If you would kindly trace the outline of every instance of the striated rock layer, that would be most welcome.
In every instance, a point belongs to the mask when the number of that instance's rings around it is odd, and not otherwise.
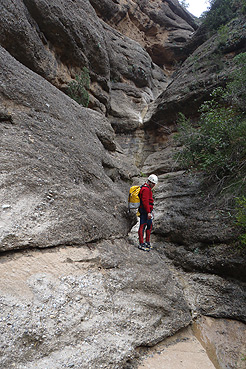
[[[145,127],[157,129],[159,125],[170,126],[175,123],[178,117],[178,113],[180,112],[196,120],[199,115],[198,110],[201,104],[204,100],[208,99],[213,89],[220,86],[224,87],[229,78],[234,66],[233,59],[236,55],[246,50],[246,40],[245,15],[234,19],[228,25],[228,29],[226,36],[214,35],[200,44],[199,33],[194,34],[193,39],[187,45],[187,49],[198,41],[198,45],[181,66],[172,76],[172,80],[167,87],[149,107],[148,113],[145,117],[144,122]]]

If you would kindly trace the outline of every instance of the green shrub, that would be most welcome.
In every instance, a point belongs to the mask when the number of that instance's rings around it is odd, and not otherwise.
[[[178,137],[179,143],[184,147],[179,155],[179,159],[186,168],[195,168],[204,172],[210,180],[214,182],[219,181],[228,177],[228,179],[238,181],[239,177],[244,175],[246,171],[245,165],[246,151],[246,117],[239,114],[234,108],[221,105],[221,100],[223,100],[224,90],[218,87],[212,94],[212,100],[205,102],[200,109],[201,115],[198,127],[193,127],[189,121],[181,114],[178,123],[178,129],[179,133]]]
[[[236,56],[234,59],[236,67],[234,71],[232,73],[232,80],[227,86],[227,91],[225,97],[233,104],[237,106],[241,109],[246,112],[246,52],[245,52]]]
[[[246,14],[246,0],[235,0],[233,1],[234,5],[234,6],[237,12],[239,12],[243,14]]]
[[[190,121],[182,114],[179,115],[177,140],[182,147],[181,152],[177,155],[179,160],[186,169],[199,170],[203,172],[207,184],[214,184],[219,193],[226,192],[235,208],[236,224],[240,226],[241,230],[240,240],[242,245],[246,246],[246,198],[244,195],[246,192],[246,104],[245,100],[246,96],[246,53],[242,53],[235,57],[235,65],[234,70],[231,75],[231,80],[224,89],[220,87],[214,90],[209,101],[205,101],[200,108],[200,119],[197,126],[192,125]]]
[[[218,40],[221,45],[225,45],[228,39],[229,33],[229,28],[227,24],[225,25],[223,25],[219,27],[218,32]]]
[[[88,88],[89,90],[90,83],[89,70],[85,67],[83,67],[83,68],[80,75],[75,75],[75,80],[71,81],[68,85],[67,92],[68,95],[77,102],[85,107],[87,107],[89,103],[89,94],[87,90]]]
[[[246,246],[246,197],[244,196],[239,197],[241,198],[237,198],[236,205],[236,212],[237,210],[236,217],[236,225],[238,225],[241,229],[241,234],[239,238],[243,246]]]
[[[245,14],[246,10],[246,0],[210,0],[209,2],[210,4],[209,9],[203,13],[202,19],[204,24],[209,31],[209,33],[214,33],[222,26],[226,25],[229,21],[233,19],[239,14]]]
[[[226,184],[230,184],[233,188],[233,183],[238,184],[239,192],[245,189],[244,179],[246,174],[246,53],[241,53],[234,58],[235,64],[230,77],[231,81],[227,85],[225,89],[220,87],[214,90],[211,95],[211,100],[204,102],[200,108],[200,119],[197,127],[195,127],[186,119],[184,115],[180,114],[178,121],[178,141],[184,147],[179,155],[179,159],[186,168],[193,168],[204,171],[208,178],[215,183],[221,181]]]

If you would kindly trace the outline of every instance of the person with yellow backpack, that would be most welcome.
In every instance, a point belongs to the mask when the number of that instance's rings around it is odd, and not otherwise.
[[[139,240],[139,244],[138,248],[145,251],[149,251],[152,247],[150,243],[150,237],[152,229],[152,221],[153,217],[152,213],[154,204],[152,190],[158,182],[158,178],[155,174],[151,174],[148,178],[147,182],[142,186],[139,193],[140,203],[139,211],[140,215],[140,223],[138,233]],[[145,235],[145,243],[144,240],[144,233]]]
[[[140,218],[140,223],[138,232],[139,244],[138,248],[145,251],[149,251],[153,248],[150,243],[150,238],[152,227],[152,221],[153,217],[152,213],[154,204],[152,190],[158,182],[158,178],[155,174],[151,174],[148,178],[146,183],[140,187],[141,186],[133,186],[130,188],[128,202],[128,207],[129,211],[132,209],[139,209],[137,214]],[[144,240],[144,234],[145,236],[145,243]]]

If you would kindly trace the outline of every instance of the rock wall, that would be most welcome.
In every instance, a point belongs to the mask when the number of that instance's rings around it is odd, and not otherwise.
[[[131,228],[131,221],[127,213],[126,199],[123,191],[128,188],[127,182],[136,171],[134,165],[125,163],[125,156],[117,151],[113,129],[107,120],[100,114],[92,110],[83,108],[39,76],[19,63],[1,47],[0,61],[1,67],[1,147],[1,197],[2,222],[0,244],[1,251],[27,247],[49,247],[61,244],[81,244],[98,239],[126,235]]]
[[[0,37],[1,45],[13,56],[23,64],[46,79],[61,90],[66,92],[68,83],[77,76],[85,65],[88,69],[91,78],[89,107],[111,117],[112,123],[116,131],[128,130],[132,131],[141,125],[149,103],[159,95],[170,81],[169,77],[176,63],[188,56],[185,45],[197,27],[192,17],[179,4],[177,0],[164,2],[158,1],[123,1],[116,3],[112,0],[102,1],[76,1],[49,2],[42,0],[23,0],[16,4],[3,0],[1,4],[1,11],[2,31]]]
[[[198,77],[203,81],[199,89],[191,89],[196,58],[203,61],[204,45],[195,51],[173,75],[176,61],[184,61],[194,47],[188,42],[197,27],[192,18],[175,0],[161,1],[92,1],[21,0],[16,3],[2,0],[0,6],[0,129],[1,133],[0,248],[1,255],[0,272],[0,330],[1,334],[0,368],[14,367],[18,369],[98,368],[123,369],[137,367],[137,353],[141,347],[154,345],[187,325],[199,315],[237,319],[245,323],[245,258],[231,251],[232,231],[223,214],[219,216],[211,200],[202,197],[201,178],[187,175],[173,159],[173,153],[178,150],[173,139],[176,114],[180,109],[196,117],[194,97],[201,101],[207,96],[207,61]],[[127,213],[127,198],[129,186],[134,181],[141,184],[150,172],[157,173],[161,181],[155,192],[156,215],[153,253],[144,253],[137,249],[135,240],[129,232],[137,219]],[[86,65],[91,77],[89,109],[83,108],[65,94],[67,85]],[[213,38],[206,43],[209,49],[208,58],[216,52],[217,42]],[[216,78],[214,73],[209,89],[217,81],[224,83],[223,78]],[[231,58],[228,48],[222,60]],[[239,51],[244,48],[239,41]]]
[[[101,1],[97,0],[91,0],[90,2],[95,9],[99,17],[123,34],[136,41],[148,52],[154,62],[161,67],[167,72],[173,67],[176,62],[184,59],[186,55],[185,48],[187,42],[198,27],[193,18],[180,4],[177,0],[159,1],[150,1],[134,0],[128,1],[124,0],[120,1],[105,0]]]
[[[150,137],[157,137],[154,152],[146,157],[142,165],[142,173],[154,172],[160,175],[161,183],[156,192],[158,207],[155,232],[169,243],[168,247],[164,247],[166,254],[173,259],[176,265],[180,265],[188,270],[197,270],[210,272],[246,281],[245,266],[245,252],[234,247],[237,232],[227,207],[218,197],[214,196],[213,188],[208,189],[201,175],[185,173],[174,158],[174,154],[178,155],[179,149],[175,143],[174,136],[179,111],[195,123],[199,117],[198,109],[203,101],[209,98],[209,95],[215,87],[224,86],[227,81],[234,66],[232,60],[235,55],[245,51],[245,17],[240,17],[231,21],[228,25],[228,31],[224,37],[220,34],[214,35],[198,46],[173,75],[173,79],[164,92],[150,105],[144,120],[145,133]],[[191,45],[196,44],[196,37],[201,42],[199,29],[191,41]]]
[[[199,29],[194,35],[192,39],[187,44],[187,49],[197,46],[195,49],[184,62],[179,69],[176,70],[170,83],[167,87],[150,106],[144,120],[145,127],[157,129],[159,125],[170,126],[175,123],[178,117],[178,113],[181,112],[195,120],[199,116],[198,109],[203,101],[207,99],[214,88],[225,85],[233,68],[232,60],[234,56],[246,50],[245,45],[246,44],[245,17],[241,16],[231,21],[228,25],[228,29],[225,35],[216,34],[206,40],[201,41]]]
[[[169,79],[140,44],[119,32],[112,19],[98,18],[100,5],[95,2],[47,2],[43,0],[24,0],[16,4],[6,1],[1,2],[2,31],[0,37],[1,49],[1,128],[4,139],[2,145],[4,191],[1,196],[3,204],[4,226],[1,238],[3,250],[22,247],[45,246],[86,242],[106,237],[127,234],[133,221],[126,217],[126,208],[122,191],[128,188],[130,179],[139,172],[134,163],[134,156],[129,157],[115,140],[111,125],[117,133],[130,132],[143,128],[143,120],[149,104],[167,84]],[[90,89],[91,97],[90,106],[99,112],[81,108],[63,93],[69,81],[81,70],[83,65],[89,68],[92,83]],[[169,2],[166,16],[160,3],[158,3],[156,23],[163,28],[174,27],[188,29],[191,34],[195,27],[193,20],[174,2]],[[152,26],[155,18],[152,3],[121,3],[118,10],[127,8],[130,14],[134,13],[138,17],[147,17]],[[170,11],[178,17],[175,21],[168,21]],[[78,204],[71,208],[70,202]],[[114,6],[109,1],[106,6]],[[108,121],[103,117],[106,113]]]
[[[4,0],[1,4],[1,15],[2,31],[0,37],[1,45],[15,58],[24,65],[47,80],[59,89],[66,92],[68,83],[80,73],[83,67],[87,67],[91,78],[89,107],[104,114],[113,116],[117,119],[122,117],[134,128],[139,125],[139,117],[149,102],[161,92],[167,83],[167,78],[160,67],[154,64],[149,55],[140,44],[120,33],[97,17],[96,13],[89,1],[58,1],[29,0],[21,1],[16,4]],[[121,108],[116,109],[119,100],[122,100]],[[130,106],[126,109],[128,103],[122,104],[126,99]]]

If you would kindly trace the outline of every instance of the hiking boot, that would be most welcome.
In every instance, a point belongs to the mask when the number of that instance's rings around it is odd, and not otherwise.
[[[151,242],[145,242],[144,246],[148,248],[149,248],[149,250],[153,249],[153,246],[149,243]]]
[[[145,251],[149,251],[151,250],[147,247],[146,247],[144,243],[143,244],[139,244],[138,249]]]

